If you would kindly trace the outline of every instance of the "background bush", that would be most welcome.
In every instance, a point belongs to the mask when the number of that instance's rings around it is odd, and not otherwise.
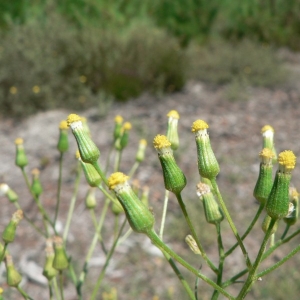
[[[149,1],[129,0],[72,0],[61,1],[49,0],[28,2],[20,0],[11,2],[5,0],[0,3],[1,14],[0,19],[0,105],[3,115],[23,116],[42,110],[59,107],[70,107],[78,109],[104,102],[108,99],[124,100],[136,97],[146,91],[158,94],[180,90],[189,77],[220,84],[242,82],[247,85],[271,86],[283,81],[284,77],[279,67],[280,63],[274,54],[273,46],[289,46],[295,49],[300,49],[299,30],[299,3],[295,1],[271,1],[266,3],[250,0],[241,2],[237,0],[219,2],[215,1],[173,0]],[[224,38],[232,42],[222,42]],[[260,43],[271,46],[263,47]]]

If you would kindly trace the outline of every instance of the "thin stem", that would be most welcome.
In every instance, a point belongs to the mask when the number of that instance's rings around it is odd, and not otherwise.
[[[59,271],[60,283],[60,292],[61,300],[64,300],[64,295],[63,280],[63,271],[61,270]]]
[[[185,218],[188,225],[199,249],[201,253],[201,255],[206,262],[215,273],[218,274],[218,270],[210,260],[207,256],[205,251],[201,244],[199,239],[197,235],[193,225],[190,219],[180,193],[176,194],[175,194],[180,206]]]
[[[266,275],[272,271],[278,268],[279,267],[288,260],[293,257],[296,253],[300,251],[300,245],[299,245],[291,251],[288,255],[283,258],[278,262],[272,266],[261,272],[256,275],[255,279],[257,279]]]
[[[132,167],[130,171],[129,170],[128,175],[131,179],[132,177],[138,168],[138,167],[140,163],[136,161],[135,162]]]
[[[178,268],[177,267],[175,263],[171,257],[165,252],[163,252],[164,255],[167,260],[175,273],[182,284],[188,295],[190,299],[195,300],[196,300],[195,296],[193,292],[185,279]]]
[[[118,237],[115,240],[110,251],[109,252],[104,265],[98,278],[95,286],[92,293],[90,300],[95,300],[99,289],[101,285],[103,279],[105,275],[106,270],[109,264],[111,258],[117,245],[118,240],[126,223],[126,219],[125,219],[120,229]]]
[[[114,172],[116,172],[120,169],[120,165],[122,153],[122,150],[117,150],[115,159]]]
[[[77,282],[76,287],[77,294],[79,297],[79,299],[82,299],[82,293],[81,289],[87,274],[88,270],[88,264],[92,256],[96,246],[98,240],[101,239],[101,234],[100,234],[104,221],[108,208],[110,202],[107,198],[104,204],[100,218],[98,223],[96,229],[93,239],[85,259],[83,269],[79,277],[79,281]]]
[[[247,252],[240,236],[239,235],[234,223],[228,211],[224,201],[220,192],[215,178],[213,178],[212,180],[211,178],[211,183],[215,192],[217,196],[222,210],[231,228],[232,232],[233,232],[242,251],[244,255],[246,262],[247,267],[250,269],[252,265]]]
[[[106,177],[104,172],[102,170],[99,164],[97,163],[99,162],[95,162],[92,164],[102,179],[106,186],[108,186],[108,181]]]
[[[241,239],[243,241],[251,231],[258,219],[260,215],[264,208],[264,204],[260,204],[260,205],[257,212],[249,226],[245,232],[242,236]],[[240,243],[237,243],[229,249],[225,254],[225,258],[226,257],[232,253],[236,248],[239,244]]]
[[[19,286],[16,287],[19,292],[23,297],[24,299],[29,300],[34,300]]]
[[[75,182],[74,187],[74,191],[72,196],[70,205],[69,209],[66,223],[65,228],[63,235],[63,239],[66,244],[67,237],[69,232],[70,225],[74,210],[78,192],[80,180],[81,178],[81,169],[78,164],[78,167]]]
[[[165,252],[187,269],[195,275],[210,285],[215,289],[219,291],[222,294],[229,299],[235,300],[233,296],[232,296],[222,288],[213,281],[204,275],[194,268],[188,263],[178,255],[165,244],[160,239],[156,233],[152,230],[147,233],[147,235],[155,246],[159,248],[161,251]]]
[[[290,228],[290,225],[288,224],[286,224],[286,226],[285,230],[280,239],[283,240],[288,232]]]
[[[59,173],[57,187],[57,197],[55,210],[54,223],[55,224],[56,224],[60,203],[61,186],[62,184],[62,170],[63,156],[63,152],[60,152],[59,165]]]
[[[133,231],[130,227],[127,232],[120,238],[119,237],[118,245],[119,245],[125,241],[130,235]]]
[[[8,244],[9,243],[5,243],[3,247],[2,253],[0,259],[0,266],[5,256]]]
[[[56,299],[59,300],[60,299],[59,296],[59,291],[57,283],[57,279],[55,276],[52,280],[54,289],[56,295]]]
[[[169,191],[167,190],[165,190],[165,195],[163,208],[163,212],[162,216],[161,225],[160,229],[159,234],[160,239],[163,240],[163,235],[165,223],[167,210],[168,204],[169,195]]]
[[[262,243],[259,251],[254,263],[248,275],[248,277],[246,281],[237,298],[237,300],[239,300],[244,299],[249,290],[256,279],[255,274],[261,261],[263,257],[263,254],[266,248],[267,243],[269,239],[272,234],[272,230],[276,221],[275,219],[271,219],[271,221]]]
[[[222,240],[221,229],[220,223],[218,223],[216,224],[216,228],[218,239],[219,258],[219,266],[218,270],[219,270],[217,278],[217,283],[220,287],[222,285],[223,271],[223,269],[225,257],[224,249]],[[212,296],[212,300],[214,300],[218,299],[219,293],[217,290],[215,290]]]

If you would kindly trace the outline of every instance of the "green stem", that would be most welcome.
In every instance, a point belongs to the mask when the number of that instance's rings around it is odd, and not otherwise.
[[[59,291],[57,283],[57,280],[55,276],[52,280],[54,289],[56,295],[56,299],[59,300],[60,299],[59,296]]]
[[[261,272],[257,274],[258,275],[254,278],[257,279],[266,275],[272,271],[276,269],[282,265],[284,263],[292,257],[298,252],[300,251],[300,245],[299,245],[291,251],[288,255],[283,258],[278,262],[272,266]]]
[[[59,173],[57,187],[57,197],[55,210],[54,223],[55,224],[56,224],[60,203],[60,198],[62,182],[62,170],[63,156],[63,152],[60,152],[59,165]]]
[[[219,270],[217,278],[217,283],[220,287],[222,285],[223,271],[223,269],[225,257],[224,249],[222,239],[221,232],[221,228],[220,223],[218,223],[216,224],[216,228],[218,239],[219,258],[219,266],[218,270]],[[214,300],[218,299],[219,293],[217,290],[215,290],[212,296],[212,300]]]
[[[98,163],[99,162],[95,162],[92,164],[102,179],[106,186],[108,186],[108,181],[105,175],[105,174],[100,167]]]
[[[64,293],[63,278],[63,272],[61,269],[59,272],[60,281],[60,285],[59,289],[60,287],[60,292],[61,300],[64,300]]]
[[[5,243],[3,247],[3,250],[1,254],[0,261],[0,266],[5,256],[8,244],[9,243]]]
[[[133,231],[130,227],[127,232],[120,238],[119,237],[118,245],[119,245],[125,241],[130,235]]]
[[[254,263],[250,271],[249,272],[248,277],[245,282],[236,300],[240,300],[245,298],[249,290],[255,281],[256,279],[255,274],[261,261],[263,257],[264,252],[266,248],[267,243],[269,239],[272,234],[272,230],[276,221],[275,219],[271,219],[271,221],[262,243],[259,251]]]
[[[165,252],[187,269],[195,275],[210,285],[215,289],[219,291],[222,294],[229,299],[234,300],[234,297],[232,296],[228,293],[222,288],[213,281],[204,275],[202,274],[183,259],[172,250],[163,243],[155,232],[154,230],[147,232],[147,235],[155,246],[159,248],[161,251]]]
[[[193,225],[190,219],[188,214],[184,203],[181,196],[181,193],[177,193],[179,194],[175,194],[180,206],[185,218],[188,225],[191,231],[191,233],[196,242],[197,245],[201,253],[201,255],[206,262],[215,273],[218,274],[218,270],[210,260],[207,256],[205,251],[201,244],[199,239],[197,235]]]
[[[231,228],[232,232],[233,232],[242,251],[245,258],[247,267],[250,269],[252,265],[247,252],[240,236],[239,235],[234,223],[228,211],[224,201],[218,187],[216,180],[216,178],[212,178],[214,179],[211,179],[211,183],[215,192],[217,196],[222,210]]]
[[[260,215],[264,208],[264,204],[260,204],[260,205],[257,212],[249,226],[245,232],[242,236],[241,239],[243,241],[245,239],[252,229],[257,221]],[[225,258],[226,257],[232,253],[236,248],[238,245],[239,247],[239,243],[237,243],[229,249],[225,254]]]
[[[83,269],[79,277],[79,281],[77,282],[76,287],[77,294],[79,297],[79,299],[82,299],[82,291],[81,289],[87,274],[88,270],[88,264],[92,256],[98,241],[101,236],[100,232],[101,232],[103,225],[104,221],[108,208],[110,202],[109,199],[106,199],[99,221],[97,225],[95,233],[87,254],[85,260],[84,264]]]
[[[288,232],[290,228],[290,225],[288,224],[286,224],[286,226],[285,230],[280,239],[283,240]]]
[[[195,300],[196,300],[195,296],[193,292],[185,279],[178,268],[177,267],[175,263],[171,257],[165,252],[163,252],[164,255],[167,260],[175,273],[182,284],[188,295],[190,299]]]
[[[122,154],[122,150],[117,150],[115,160],[114,172],[115,172],[119,171],[120,167],[121,158]]]
[[[126,223],[126,219],[125,219],[120,229],[119,234],[117,238],[114,242],[111,249],[108,254],[104,265],[98,278],[95,286],[92,293],[90,300],[95,300],[99,289],[101,285],[103,279],[105,275],[106,270],[109,264],[111,258],[117,245],[118,240]]]
[[[81,169],[78,164],[78,167],[75,181],[74,190],[71,200],[66,223],[65,228],[63,235],[63,239],[65,243],[66,243],[72,218],[75,207],[75,203],[76,203],[79,186],[81,175]]]
[[[17,286],[17,289],[21,295],[22,295],[24,299],[29,300],[34,300],[19,286]]]
[[[162,216],[161,225],[160,229],[159,234],[160,239],[163,240],[163,235],[165,223],[167,210],[168,204],[169,195],[169,191],[167,190],[165,190],[165,195],[163,208],[163,212]]]
[[[130,171],[129,170],[128,175],[131,179],[132,177],[138,168],[138,167],[140,163],[136,161],[135,162],[132,167]]]

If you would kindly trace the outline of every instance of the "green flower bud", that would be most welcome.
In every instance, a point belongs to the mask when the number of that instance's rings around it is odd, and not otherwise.
[[[283,218],[287,216],[289,211],[289,186],[291,178],[291,172],[294,168],[296,163],[296,157],[292,151],[284,151],[279,154],[278,159],[279,167],[276,173],[275,179],[269,196],[267,200],[266,206],[266,210],[269,216],[274,219],[279,219]]]
[[[69,148],[68,131],[68,125],[66,121],[64,120],[60,122],[59,129],[59,138],[57,146],[58,151],[62,153],[67,152]]]
[[[85,204],[87,209],[93,209],[97,206],[96,205],[95,188],[91,187],[90,187],[87,193],[85,200]]]
[[[210,189],[209,185],[200,182],[197,186],[197,194],[200,199],[203,203],[204,211],[206,219],[207,222],[211,224],[216,224],[221,222],[224,218],[223,214],[215,199],[213,194]]]
[[[53,262],[53,268],[55,268],[57,270],[61,271],[67,268],[69,264],[65,249],[63,245],[63,241],[61,237],[57,236],[56,235],[53,239],[54,247],[54,252],[55,254]]]
[[[124,211],[124,210],[122,206],[119,201],[113,201],[111,207],[111,209],[114,214],[115,215],[117,216],[118,215],[125,212]]]
[[[80,156],[80,154],[78,150],[76,153],[76,157],[80,162],[85,175],[85,177],[88,183],[91,187],[98,187],[100,184],[102,179],[101,178],[101,177],[92,164],[83,162]]]
[[[132,126],[130,122],[126,122],[126,124],[125,122],[122,128],[122,136],[121,134],[119,145],[120,145],[120,149],[117,150],[122,150],[127,146],[129,138],[129,130],[131,130]]]
[[[17,167],[23,168],[28,164],[28,160],[26,155],[23,143],[23,139],[22,138],[18,138],[15,140],[16,150],[16,154],[15,163]]]
[[[23,211],[21,210],[17,210],[12,216],[12,217],[9,223],[5,228],[2,234],[2,238],[5,243],[7,244],[13,242],[15,238],[16,233],[16,229],[20,221],[22,220],[23,216]]]
[[[266,215],[263,221],[262,226],[262,230],[266,233],[268,231],[270,224],[270,223],[272,219],[269,215]],[[271,233],[272,234],[276,232],[278,228],[278,219],[273,226]]]
[[[43,190],[39,177],[40,171],[36,168],[32,170],[33,179],[31,187],[31,191],[34,196],[38,197],[42,194]]]
[[[272,150],[273,154],[273,162],[274,164],[277,160],[277,153],[275,148],[274,139],[274,129],[273,127],[269,125],[266,125],[262,127],[261,131],[263,138],[263,148],[267,148]]]
[[[123,118],[119,115],[118,114],[115,118],[115,122],[114,135],[114,141],[115,141],[119,138],[120,138],[122,134],[122,130]]]
[[[162,167],[164,180],[165,189],[170,191],[176,194],[180,193],[186,185],[186,178],[182,171],[178,166],[173,155],[172,149],[170,148],[171,144],[168,140],[166,136],[162,135],[157,135],[154,139],[153,143],[158,153],[158,156]]]
[[[114,190],[117,198],[120,202],[125,212],[128,221],[133,231],[146,234],[151,231],[152,231],[155,220],[153,215],[148,209],[140,200],[133,191],[127,181],[128,177],[124,174],[120,172],[116,172],[111,175],[108,180],[108,184],[110,189]]]
[[[260,203],[265,204],[272,188],[273,183],[272,172],[273,168],[272,161],[274,155],[271,149],[267,148],[264,148],[260,153],[259,155],[261,159],[260,167],[259,176],[256,183],[253,194],[254,196]]]
[[[185,239],[185,241],[194,254],[198,254],[201,255],[201,251],[200,251],[198,246],[197,245],[197,244],[192,235],[187,235]]]
[[[290,187],[289,190],[290,206],[291,210],[287,217],[283,218],[284,222],[289,225],[293,225],[297,222],[298,218],[298,214],[299,208],[298,209],[299,203],[298,205],[299,199],[299,195],[297,191],[294,187]]]
[[[46,250],[45,248],[46,256],[46,260],[44,265],[43,272],[42,274],[46,277],[48,281],[52,280],[58,273],[58,270],[53,267],[53,263],[55,255],[54,253],[53,244],[51,239],[48,239],[46,243]]]
[[[87,120],[85,117],[81,117],[82,124],[84,129],[89,136],[91,136],[90,128],[89,128]]]
[[[77,143],[81,158],[83,162],[92,164],[97,162],[97,161],[100,156],[100,151],[92,140],[89,135],[84,128],[82,124],[81,118],[78,115],[74,114],[70,114],[67,120],[68,126],[70,126]]]
[[[6,267],[7,273],[6,271],[7,280],[7,284],[12,287],[18,287],[22,279],[22,277],[19,272],[15,269],[11,255],[9,255],[7,254],[5,258]]]
[[[18,201],[18,195],[6,184],[4,183],[0,185],[0,190],[3,194],[7,196],[8,200],[13,203]]]
[[[195,134],[195,138],[196,142],[198,159],[198,168],[200,176],[206,178],[211,179],[215,178],[218,174],[220,170],[218,163],[211,147],[209,136],[207,132],[208,125],[205,121],[201,120],[196,120],[192,126],[192,130]]]
[[[144,160],[145,156],[145,152],[147,144],[147,141],[145,139],[141,139],[139,143],[139,147],[136,155],[136,161],[140,163],[141,162]]]
[[[179,139],[177,127],[178,127],[178,121],[180,117],[177,111],[176,110],[172,110],[166,115],[169,117],[168,122],[167,135],[166,135],[171,144],[171,149],[173,150],[177,150],[179,146]]]

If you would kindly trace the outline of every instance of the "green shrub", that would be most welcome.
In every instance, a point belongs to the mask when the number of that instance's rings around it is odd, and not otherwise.
[[[286,78],[286,72],[276,55],[274,51],[271,47],[245,40],[239,43],[235,43],[231,44],[219,41],[212,42],[208,46],[200,47],[190,47],[190,58],[192,62],[192,66],[190,76],[206,82],[218,84],[224,84],[239,81],[244,83],[248,83],[248,85],[269,87],[284,82]]]

